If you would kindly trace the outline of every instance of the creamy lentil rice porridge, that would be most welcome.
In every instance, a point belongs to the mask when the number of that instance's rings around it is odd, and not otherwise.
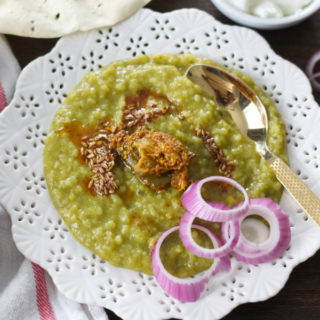
[[[98,70],[88,73],[70,93],[54,117],[44,150],[44,169],[50,195],[55,206],[72,233],[79,242],[113,265],[152,274],[150,254],[155,242],[163,231],[177,224],[185,211],[180,202],[181,194],[191,182],[213,175],[223,175],[234,178],[246,188],[250,197],[267,197],[279,201],[281,194],[281,186],[270,169],[256,151],[254,144],[240,134],[227,112],[216,105],[212,99],[184,75],[190,65],[198,63],[215,64],[210,60],[187,55],[166,55],[140,56],[128,60],[116,61]],[[185,249],[175,233],[164,242],[161,253],[167,269],[177,276],[184,277],[208,268],[212,262],[208,259],[196,257]],[[268,145],[273,152],[286,160],[284,125],[272,101],[248,76],[234,72],[256,91],[266,107],[269,119]],[[207,190],[210,200],[217,200],[231,206],[242,200],[235,190],[219,185]],[[209,247],[209,240],[195,232],[196,240]],[[220,225],[210,224],[212,228],[218,229]]]

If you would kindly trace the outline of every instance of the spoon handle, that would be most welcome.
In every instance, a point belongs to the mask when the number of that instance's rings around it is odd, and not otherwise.
[[[320,199],[301,181],[284,161],[277,157],[273,155],[274,156],[267,160],[268,165],[273,169],[277,178],[286,189],[304,210],[320,227]]]

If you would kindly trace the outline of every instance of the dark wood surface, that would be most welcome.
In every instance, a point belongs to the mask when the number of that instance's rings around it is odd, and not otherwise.
[[[238,307],[225,317],[225,319],[232,320],[252,319],[267,320],[273,319],[292,320],[306,320],[320,319],[320,255],[319,252],[308,260],[295,268],[285,286],[278,295],[263,302],[245,304]],[[305,22],[298,25],[287,29],[275,31],[258,31],[262,36],[266,38],[274,51],[286,59],[292,62],[304,70],[307,60],[315,51],[320,50],[320,10]],[[58,39],[37,39],[23,38],[9,35],[7,38],[22,68],[36,58],[50,51]],[[153,0],[147,7],[160,12],[166,12],[181,8],[188,8],[193,7],[201,9],[211,14],[220,21],[227,24],[234,24],[215,9],[210,0]],[[314,93],[316,100],[320,105],[320,94]],[[113,314],[110,314],[111,319],[120,319]]]

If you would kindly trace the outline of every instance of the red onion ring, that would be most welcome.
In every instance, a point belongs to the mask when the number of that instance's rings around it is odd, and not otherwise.
[[[315,68],[316,64],[320,62],[320,50],[313,54],[307,63],[306,68],[306,73],[311,83],[312,87],[316,90],[320,92],[320,72],[315,73]]]
[[[162,289],[168,294],[174,298],[182,302],[192,302],[197,300],[200,296],[204,288],[210,277],[220,271],[230,271],[230,262],[226,259],[214,259],[214,260],[210,268],[192,277],[184,278],[178,278],[169,273],[164,267],[160,257],[160,249],[163,242],[168,235],[179,229],[178,225],[167,230],[163,233],[161,235],[154,245],[151,256],[151,262],[155,278]],[[202,226],[194,225],[193,227],[207,234],[214,246],[218,246],[219,242],[213,233],[208,229]]]
[[[198,181],[190,185],[189,187],[184,193],[181,198],[182,203],[188,212],[194,216],[208,221],[223,222],[232,220],[237,219],[244,215],[247,211],[249,206],[249,198],[246,191],[239,183],[232,179],[226,177],[218,176],[211,176]],[[225,209],[212,207],[209,203],[204,200],[201,194],[201,189],[203,185],[208,182],[220,182],[227,183],[238,189],[244,196],[244,200],[241,204],[234,207]]]
[[[258,215],[265,219],[269,224],[270,228],[269,237],[261,243],[250,242],[241,232],[240,237],[238,242],[231,252],[237,259],[246,263],[257,264],[271,261],[279,257],[288,247],[291,241],[290,224],[288,216],[282,211],[279,205],[272,200],[267,198],[261,198],[257,199],[251,199],[250,203],[250,207],[248,211],[240,220],[240,226],[245,218],[251,215]],[[222,228],[222,236],[225,242],[229,239],[231,232],[226,224]],[[235,221],[230,222],[235,224]]]
[[[220,272],[229,272],[231,269],[231,260],[229,256],[227,255],[225,256],[220,258],[216,258],[219,260],[218,264],[216,268],[212,273],[211,276],[213,276]],[[218,243],[222,243],[220,241],[220,239]],[[218,236],[217,239],[219,239]]]
[[[210,277],[219,272],[231,270],[231,261],[228,255],[229,252],[238,259],[246,263],[258,264],[273,260],[281,255],[289,246],[291,238],[289,218],[273,200],[266,198],[252,199],[250,200],[244,188],[234,180],[224,177],[209,177],[192,184],[182,196],[182,203],[187,210],[182,217],[179,225],[164,232],[157,241],[152,251],[151,263],[155,277],[162,289],[171,296],[183,302],[192,302],[198,299]],[[160,256],[160,249],[164,240],[168,235],[179,230],[181,240],[187,249],[197,256],[214,259],[210,268],[192,277],[181,279],[170,274],[163,265]],[[210,181],[217,181],[231,184],[243,193],[245,200],[234,207],[230,208],[220,203],[212,202],[207,202],[202,198],[201,191],[202,185]],[[248,240],[241,231],[241,225],[246,217],[257,215],[262,217],[269,223],[270,231],[267,239],[260,243],[256,243]],[[223,242],[208,228],[193,224],[196,217],[209,221],[222,222],[222,234]],[[201,247],[192,239],[192,227],[204,232],[209,236],[213,245],[212,249]]]
[[[179,230],[181,239],[184,245],[189,251],[198,256],[208,258],[220,258],[227,255],[235,246],[239,239],[240,235],[240,225],[238,220],[235,220],[231,223],[227,222],[230,226],[230,235],[223,245],[216,246],[212,249],[202,247],[195,242],[192,236],[191,231],[193,227],[193,222],[196,217],[192,215],[188,212],[185,212],[180,221],[180,226]],[[212,203],[215,208],[220,207],[227,207],[222,204],[216,203]]]

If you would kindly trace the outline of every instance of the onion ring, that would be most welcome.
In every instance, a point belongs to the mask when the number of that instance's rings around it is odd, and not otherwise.
[[[176,226],[167,230],[163,233],[161,235],[154,245],[151,256],[151,261],[153,272],[158,283],[165,292],[174,298],[182,302],[194,302],[199,298],[204,288],[210,277],[220,271],[230,271],[230,260],[228,263],[227,259],[215,259],[209,269],[195,275],[196,276],[185,278],[178,278],[169,273],[165,268],[160,257],[160,249],[163,242],[168,235],[178,230],[180,226]],[[210,230],[202,226],[194,225],[193,227],[207,234],[214,245],[218,245],[217,239]]]
[[[183,205],[189,213],[197,217],[208,221],[223,222],[232,220],[237,219],[244,215],[247,211],[249,206],[249,199],[248,195],[246,191],[239,183],[232,179],[226,177],[218,176],[211,176],[213,177],[208,177],[191,184],[181,197],[181,200]],[[244,196],[244,201],[239,205],[235,206],[231,208],[224,209],[212,207],[208,202],[204,200],[201,194],[201,189],[203,185],[208,182],[220,182],[227,183],[238,189]]]
[[[313,88],[319,92],[320,92],[320,72],[315,73],[315,67],[317,63],[320,63],[320,50],[319,50],[311,56],[311,57],[307,63],[306,68],[306,73],[311,83]]]
[[[248,211],[240,220],[240,225],[247,216],[254,215],[258,215],[265,219],[269,224],[270,228],[269,237],[264,241],[260,243],[256,243],[248,240],[241,231],[240,233],[240,237],[238,242],[231,252],[237,259],[246,263],[257,264],[271,261],[279,257],[289,246],[291,239],[290,224],[288,216],[283,212],[278,204],[272,200],[267,198],[260,198],[256,199],[251,199],[250,203],[250,207]],[[224,225],[222,228],[222,236],[225,242],[230,238],[230,231],[228,226]]]
[[[180,226],[179,230],[181,239],[185,247],[191,252],[196,255],[200,257],[211,258],[220,258],[227,255],[235,246],[239,239],[240,235],[240,225],[238,220],[233,220],[231,224],[231,222],[226,222],[230,227],[230,235],[223,245],[212,249],[202,247],[195,242],[192,236],[191,231],[193,227],[193,222],[195,217],[188,212],[185,212],[180,221]],[[224,205],[215,202],[213,206],[220,207],[218,206],[225,207]]]

